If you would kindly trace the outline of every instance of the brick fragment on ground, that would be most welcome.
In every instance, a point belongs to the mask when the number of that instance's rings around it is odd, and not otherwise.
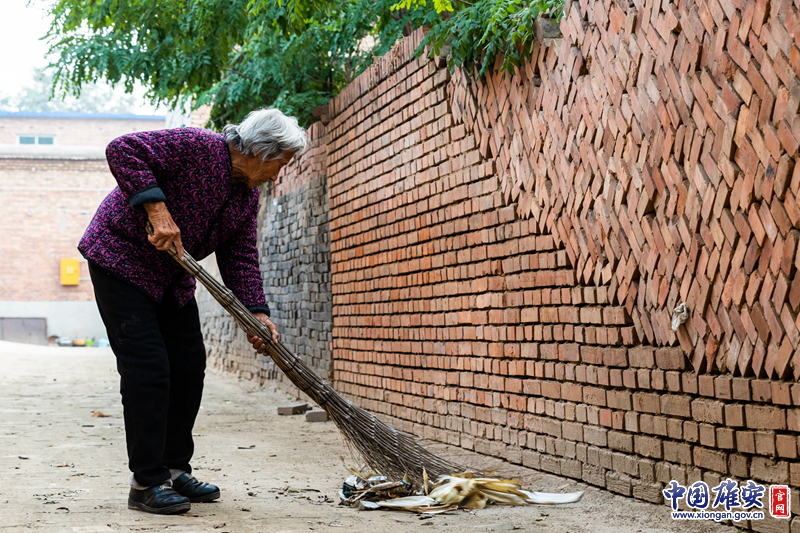
[[[277,407],[277,414],[283,416],[288,416],[302,414],[309,410],[311,408],[305,403],[296,403],[298,404],[293,404],[281,406]]]
[[[324,422],[328,421],[328,414],[323,410],[317,409],[313,409],[306,412],[306,422]]]

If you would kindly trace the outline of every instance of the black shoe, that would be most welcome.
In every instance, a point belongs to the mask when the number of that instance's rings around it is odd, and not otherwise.
[[[188,498],[190,502],[197,503],[208,502],[220,498],[220,489],[214,485],[199,481],[188,473],[183,473],[173,481],[173,489],[180,494]]]
[[[157,514],[177,514],[184,513],[190,510],[191,504],[189,499],[179,494],[170,486],[163,484],[142,490],[131,488],[129,493],[128,504],[128,509],[138,509],[145,512]]]

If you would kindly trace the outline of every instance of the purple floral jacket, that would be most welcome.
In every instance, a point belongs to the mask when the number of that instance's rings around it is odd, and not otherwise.
[[[147,216],[142,204],[149,202],[164,201],[180,231],[184,248],[198,260],[215,252],[223,282],[252,311],[269,312],[264,295],[256,244],[257,230],[258,191],[232,181],[232,167],[228,146],[222,135],[195,127],[134,133],[117,138],[106,149],[108,164],[119,185],[102,202],[77,247],[84,257],[145,291],[157,302],[171,290],[180,305],[186,304],[194,294],[195,280],[163,251],[158,251],[147,239],[145,228]]]

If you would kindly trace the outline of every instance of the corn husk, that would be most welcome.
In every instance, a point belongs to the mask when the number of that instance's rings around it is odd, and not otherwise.
[[[475,492],[468,496],[457,505],[461,508],[468,509],[481,509],[485,508],[488,502],[488,497],[484,494],[480,492]]]
[[[391,498],[378,501],[374,499],[367,505],[362,501],[357,502],[359,509],[375,509],[379,508],[396,509],[420,513],[438,513],[456,509],[483,509],[490,503],[513,505],[540,504],[560,504],[578,502],[584,493],[558,494],[526,491],[519,488],[520,481],[515,479],[501,479],[482,477],[476,477],[471,473],[466,473],[442,476],[427,495],[421,494],[411,496]],[[427,476],[423,473],[423,493],[427,488]],[[363,496],[368,496],[368,489]]]
[[[371,475],[367,482],[354,470],[350,470],[354,473],[345,482],[345,486],[352,488],[349,499],[342,498],[342,503],[355,506],[359,511],[379,509],[394,509],[424,514],[436,514],[459,509],[483,509],[490,503],[513,505],[574,503],[581,499],[583,492],[576,492],[569,494],[558,494],[521,490],[519,479],[501,479],[486,477],[476,477],[471,471],[441,477],[428,492],[428,474],[423,468],[422,479],[422,489],[414,495],[409,494],[411,487],[406,479],[400,482],[386,481],[385,477]]]
[[[526,495],[518,489],[519,480],[505,480],[490,478],[478,478],[456,475],[452,476],[442,476],[428,496],[442,503],[453,504],[460,504],[465,500],[476,494],[481,494],[484,500],[513,505],[522,505],[526,503]],[[469,503],[474,506],[477,498],[472,498]]]
[[[394,508],[423,507],[439,506],[441,504],[434,499],[427,496],[408,496],[379,502],[375,502],[381,507]]]
[[[441,504],[432,498],[425,496],[419,495],[417,496],[411,496],[376,502],[379,507],[409,511],[424,514],[438,514],[457,509],[458,505],[451,505]]]
[[[584,493],[583,491],[574,493],[550,493],[534,492],[522,490],[521,492],[526,495],[526,502],[532,504],[560,504],[573,503],[579,501],[582,497]]]

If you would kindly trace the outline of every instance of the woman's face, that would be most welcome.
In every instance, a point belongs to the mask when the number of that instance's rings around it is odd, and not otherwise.
[[[247,167],[244,171],[243,181],[247,187],[252,188],[256,187],[268,181],[273,181],[278,177],[280,170],[294,157],[294,152],[283,152],[282,158],[263,162],[258,157],[252,156],[249,157]]]

